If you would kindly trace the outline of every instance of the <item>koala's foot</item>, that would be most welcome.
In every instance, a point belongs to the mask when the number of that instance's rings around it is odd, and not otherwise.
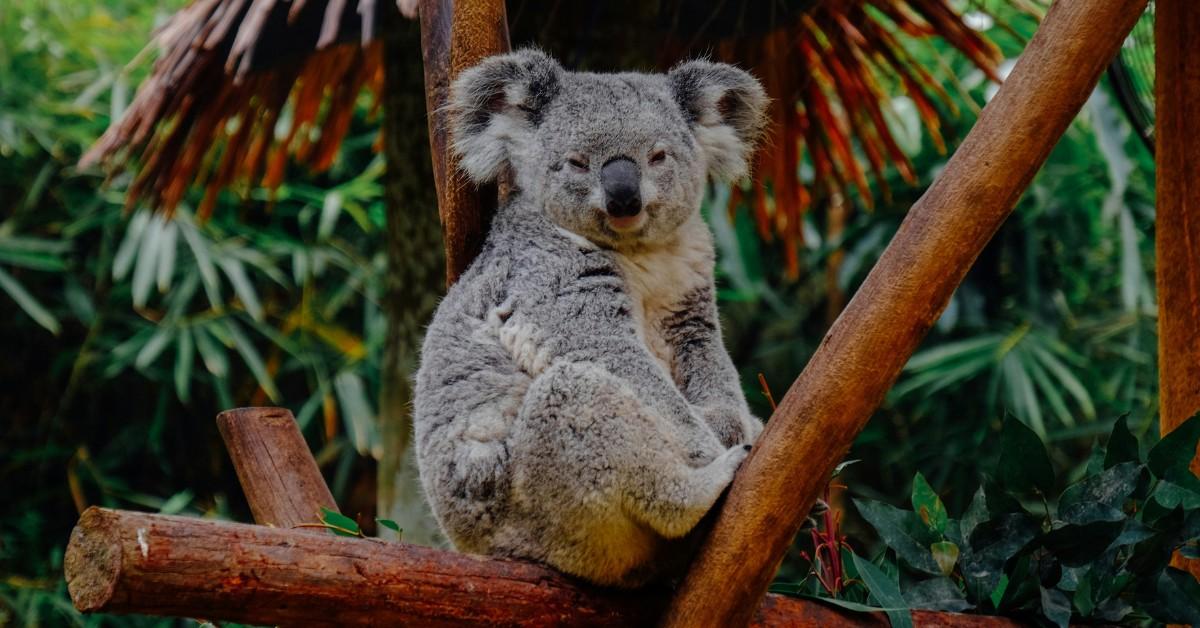
[[[705,467],[694,468],[678,463],[653,469],[647,468],[637,470],[630,480],[634,483],[628,494],[626,506],[631,513],[666,538],[678,538],[688,533],[710,509],[732,480],[735,473],[750,451],[750,445],[737,445],[728,449]]]
[[[823,499],[818,498],[801,526],[801,532],[805,532],[818,528],[821,519],[830,508],[829,504]]]

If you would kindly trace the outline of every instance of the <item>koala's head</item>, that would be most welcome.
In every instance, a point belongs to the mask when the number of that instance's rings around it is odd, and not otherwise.
[[[453,84],[450,100],[453,147],[465,172],[478,183],[493,181],[507,170],[519,192],[545,211],[553,222],[600,245],[618,248],[661,242],[698,211],[707,177],[731,182],[747,174],[750,156],[762,129],[767,99],[760,84],[751,75],[730,65],[701,61],[686,62],[666,74],[603,74],[568,72],[547,55],[533,49],[490,58],[463,73]]]

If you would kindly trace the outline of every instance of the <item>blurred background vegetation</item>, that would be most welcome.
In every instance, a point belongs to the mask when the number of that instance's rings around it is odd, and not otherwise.
[[[179,0],[0,0],[0,342],[8,356],[0,365],[0,495],[0,625],[170,624],[169,620],[80,617],[67,600],[60,564],[68,535],[81,509],[94,505],[247,520],[248,512],[212,420],[221,409],[254,404],[282,405],[294,411],[343,510],[371,522],[376,502],[381,366],[388,343],[383,295],[388,288],[383,156],[374,150],[380,122],[366,93],[332,168],[318,176],[295,168],[273,194],[253,188],[221,195],[210,220],[194,218],[199,193],[190,193],[169,220],[125,199],[130,176],[77,170],[75,161],[125,108],[154,56],[143,50],[155,27],[182,4]],[[1007,412],[1042,434],[1063,477],[1081,474],[1091,444],[1125,413],[1135,434],[1156,430],[1153,162],[1104,84],[1095,94],[971,273],[881,409],[858,439],[849,457],[861,459],[843,475],[849,494],[903,500],[915,471],[921,471],[954,513],[962,510],[997,453],[996,435]],[[790,278],[784,244],[761,237],[748,207],[727,211],[730,190],[714,189],[704,209],[718,241],[720,298],[727,342],[753,405],[764,418],[770,412],[756,379],[762,372],[779,399],[889,240],[908,209],[948,159],[926,133],[913,100],[898,95],[888,103],[889,123],[920,181],[914,187],[889,168],[890,197],[874,198],[872,210],[856,192],[828,200],[839,210],[807,213],[797,279]],[[996,88],[974,65],[935,40],[910,51],[916,61],[954,76],[957,115],[946,114],[942,132],[951,151]],[[1036,27],[1033,19],[1004,2],[987,3],[995,19],[960,1],[970,24],[986,33],[1012,60]],[[440,241],[414,242],[409,254],[439,257]],[[424,144],[424,124],[412,124],[411,135]]]

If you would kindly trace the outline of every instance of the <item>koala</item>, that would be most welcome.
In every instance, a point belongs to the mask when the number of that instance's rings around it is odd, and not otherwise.
[[[763,125],[767,98],[756,78],[732,66],[704,61],[686,62],[666,74],[569,72],[540,50],[526,50],[487,59],[454,81],[448,107],[453,148],[465,173],[478,184],[505,178],[511,190],[495,215],[481,253],[442,300],[426,334],[414,389],[416,457],[424,492],[445,535],[459,551],[534,560],[600,585],[634,587],[662,577],[684,538],[720,497],[763,426],[749,411],[734,367],[723,345],[714,296],[712,237],[698,210],[709,178],[732,181],[744,176]]]

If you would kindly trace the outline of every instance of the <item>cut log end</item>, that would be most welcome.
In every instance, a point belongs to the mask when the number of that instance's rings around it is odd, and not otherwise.
[[[112,598],[121,575],[122,558],[120,541],[115,530],[107,524],[107,512],[92,506],[85,511],[71,534],[64,560],[64,570],[70,596],[76,608],[82,612],[98,611],[104,608]]]

